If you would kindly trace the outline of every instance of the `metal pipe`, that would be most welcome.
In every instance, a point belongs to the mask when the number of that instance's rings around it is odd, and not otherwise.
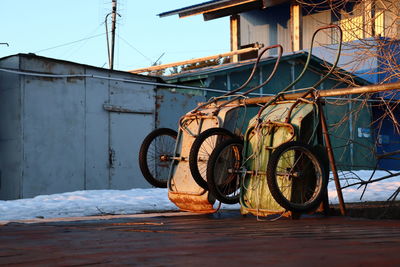
[[[179,85],[166,83],[132,79],[114,78],[105,76],[89,74],[56,74],[38,73],[27,71],[21,71],[12,69],[0,68],[0,71],[14,74],[38,77],[53,78],[57,78],[61,79],[66,78],[89,78],[123,82],[147,85],[152,85],[174,89],[183,89],[202,90],[216,92],[226,93],[226,91],[212,88],[189,86]],[[318,96],[324,98],[348,95],[354,94],[375,93],[385,91],[396,90],[400,90],[400,82],[390,83],[364,86],[322,90],[318,90]],[[256,104],[265,103],[274,98],[275,94],[270,96],[266,96],[244,99],[240,99],[233,102],[234,105],[242,104],[251,105]],[[296,93],[292,93],[282,94],[278,100],[295,100],[305,94],[303,93],[310,88],[304,88],[304,92]],[[219,104],[227,101],[218,101],[214,104]],[[256,93],[250,93],[253,95],[261,95]],[[386,101],[397,102],[392,100],[388,100]],[[200,106],[203,103],[199,103]]]
[[[322,90],[318,91],[318,97],[331,97],[349,95],[354,94],[375,93],[385,91],[396,90],[400,90],[400,82],[394,82],[396,83],[391,83],[375,85],[370,85],[358,87],[354,87],[334,89]],[[250,105],[266,103],[271,100],[275,98],[275,96],[266,96],[264,97],[257,97],[245,99],[239,99],[231,103],[235,105]],[[304,92],[298,93],[289,93],[280,95],[279,100],[295,100],[303,96]],[[219,105],[227,101],[219,101],[214,104]],[[313,97],[312,95],[309,95],[308,98]],[[310,88],[305,88],[306,90]]]
[[[338,197],[340,210],[342,215],[345,216],[346,214],[346,210],[342,192],[338,174],[337,171],[335,160],[329,134],[325,116],[320,101],[318,100],[317,102],[320,112],[319,111],[320,116],[320,120],[322,128],[322,132],[327,150],[327,151],[329,162],[330,167],[333,174],[335,184]]]
[[[110,48],[109,40],[108,31],[108,16],[112,13],[110,13],[106,15],[104,23],[105,23],[106,32],[107,48],[108,58],[109,66],[111,66]]]

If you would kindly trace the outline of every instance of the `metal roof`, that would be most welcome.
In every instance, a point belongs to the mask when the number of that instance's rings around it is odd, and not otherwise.
[[[6,60],[10,58],[23,58],[32,60],[33,59],[37,59],[45,62],[49,62],[62,64],[64,65],[69,64],[79,66],[86,68],[97,69],[95,70],[108,72],[111,74],[117,74],[128,75],[135,78],[138,78],[146,80],[156,80],[156,81],[161,83],[162,79],[156,76],[145,75],[141,74],[136,74],[132,73],[122,70],[112,70],[105,68],[74,62],[66,60],[51,58],[38,55],[37,55],[33,53],[17,53],[19,54],[14,54],[3,57],[0,58],[0,62]],[[59,73],[59,75],[65,75],[65,73]],[[15,69],[8,69],[11,70],[17,70]],[[38,75],[43,73],[37,73]],[[51,73],[46,73],[49,74],[53,74]]]
[[[194,15],[203,14],[205,20],[209,20],[221,17],[240,13],[246,11],[256,9],[265,8],[276,5],[281,4],[289,0],[213,0],[182,8],[173,10],[158,14],[159,17],[164,17],[174,15],[179,15],[180,18]]]
[[[238,71],[244,68],[248,68],[253,65],[256,59],[252,59],[250,60],[242,61],[235,63],[231,63],[198,69],[191,70],[186,72],[174,75],[168,76],[163,76],[162,79],[169,83],[175,83],[181,81],[186,81],[200,79],[205,78],[211,74],[221,73],[226,72],[233,72]],[[288,53],[282,56],[281,62],[293,60],[298,59],[302,59],[306,60],[308,55],[308,51],[297,51],[299,52]],[[332,65],[317,56],[311,55],[310,67],[312,66],[314,70],[322,70],[322,66]],[[342,74],[349,77],[351,76],[358,84],[364,85],[371,84],[364,79],[350,73],[338,67],[337,66],[338,71]],[[259,66],[270,64],[275,62],[277,56],[270,56],[260,60]]]
[[[231,2],[231,0],[211,0],[213,1],[209,1],[193,5],[177,9],[165,12],[158,14],[159,17],[164,17],[174,15],[185,12],[191,10],[193,10],[201,8],[213,7],[217,4],[228,3],[226,2]]]

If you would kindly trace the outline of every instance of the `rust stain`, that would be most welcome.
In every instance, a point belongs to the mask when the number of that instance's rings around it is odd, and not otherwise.
[[[67,80],[67,82],[72,83],[77,83],[77,81],[81,81],[84,80],[84,77],[68,77]],[[75,74],[70,74],[73,75]]]

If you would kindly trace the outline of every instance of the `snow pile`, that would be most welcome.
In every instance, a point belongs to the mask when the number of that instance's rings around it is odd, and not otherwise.
[[[5,201],[0,201],[0,220],[15,220],[41,218],[48,218],[71,217],[116,214],[132,214],[148,212],[171,211],[179,209],[168,199],[168,193],[167,189],[133,189],[131,190],[96,190],[80,191],[49,195],[38,196],[34,198]],[[370,184],[361,201],[360,198],[364,187],[354,186],[343,190],[343,194],[345,202],[373,201],[386,201],[400,186],[400,176]],[[341,181],[341,185],[344,186],[357,182],[357,177],[367,181],[371,175],[371,171],[359,171],[350,173],[340,173],[341,179],[347,179]],[[329,202],[333,204],[338,203],[335,185],[333,181],[330,181],[328,187]],[[222,209],[240,209],[239,203],[235,205],[222,205]],[[373,178],[374,179],[387,175],[387,172],[376,172]]]
[[[72,217],[79,216],[86,216],[108,214],[131,214],[149,211],[177,210],[175,205],[169,201],[166,189],[133,189],[131,190],[96,190],[80,191],[49,195],[43,195],[28,199],[23,199],[8,201],[0,201],[0,220],[42,218]]]

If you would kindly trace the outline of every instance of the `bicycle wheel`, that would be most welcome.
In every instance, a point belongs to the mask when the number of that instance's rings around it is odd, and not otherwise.
[[[217,144],[226,139],[234,137],[236,136],[228,130],[221,128],[210,128],[199,134],[193,143],[189,155],[189,165],[192,176],[198,185],[204,189],[208,191],[208,187],[206,177],[207,163],[210,156]]]
[[[328,180],[322,164],[312,146],[296,141],[292,141],[281,145],[271,154],[267,167],[267,181],[269,189],[276,202],[286,209],[295,212],[307,212],[317,208],[321,202],[327,186]]]
[[[139,163],[140,169],[145,179],[153,186],[161,188],[166,188],[168,179],[170,165],[174,151],[177,136],[177,132],[168,128],[160,128],[151,132],[144,140],[140,148],[139,155]]]
[[[239,138],[231,138],[220,143],[214,150],[209,159],[207,167],[207,181],[209,190],[214,197],[223,203],[230,204],[234,204],[239,202],[239,198],[241,181],[241,175],[240,170],[242,158],[243,140]]]

